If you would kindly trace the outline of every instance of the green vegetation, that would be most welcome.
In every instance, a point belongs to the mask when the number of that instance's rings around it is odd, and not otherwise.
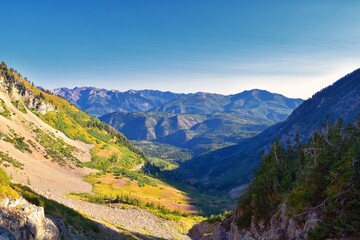
[[[147,210],[164,219],[169,220],[179,221],[185,218],[189,218],[193,217],[190,214],[184,213],[178,210],[171,210],[161,205],[150,202],[145,202],[141,200],[137,197],[131,195],[130,193],[126,194],[119,194],[113,197],[109,197],[88,193],[74,193],[69,196],[83,200],[94,203],[101,204],[123,204],[141,208]],[[195,215],[193,219],[197,218]]]
[[[158,216],[164,219],[176,221],[179,221],[184,218],[192,218],[196,221],[198,221],[198,219],[203,219],[200,217],[192,216],[188,214],[181,212],[177,210],[170,210],[167,208],[161,205],[157,205],[151,202],[147,202],[145,205],[145,209],[146,209]]]
[[[4,117],[9,118],[11,116],[11,112],[10,111],[6,106],[3,100],[1,98],[0,100],[0,115]]]
[[[131,169],[130,168],[139,164],[144,161],[145,156],[139,149],[135,147],[121,134],[111,127],[105,124],[72,106],[67,102],[63,105],[59,105],[56,112],[50,112],[43,116],[39,115],[43,120],[66,134],[70,138],[92,144],[95,146],[91,151],[92,161],[84,164],[85,166],[98,169],[104,171],[109,172],[120,167]],[[46,97],[55,97],[50,95]],[[62,98],[61,101],[65,101]]]
[[[151,157],[150,159],[149,157],[149,163],[156,168],[157,168],[161,171],[170,171],[175,169],[178,168],[179,165],[177,163],[167,160],[163,160],[165,159]]]
[[[111,172],[120,168],[130,169],[143,163],[146,159],[144,153],[129,141],[120,133],[108,125],[80,110],[64,99],[53,95],[47,91],[43,91],[35,87],[15,71],[8,68],[4,63],[0,63],[0,73],[5,79],[7,86],[9,95],[12,95],[14,91],[18,92],[20,96],[24,96],[26,92],[31,92],[36,99],[30,99],[25,101],[31,101],[36,100],[30,105],[34,107],[31,110],[41,119],[73,140],[78,140],[95,146],[91,150],[92,161],[85,164],[86,166],[98,169],[105,172]],[[56,137],[51,133],[45,132],[32,125],[34,136],[39,143],[45,148],[46,156],[63,165],[72,162],[78,166],[82,165],[73,154],[78,150]],[[28,144],[33,145],[32,142],[26,142],[24,138],[9,137],[6,140],[10,141],[19,149],[23,151],[31,151]],[[41,114],[37,111],[38,103],[44,102],[52,106],[45,114]],[[26,110],[21,99],[12,103],[21,111]],[[2,114],[8,117],[10,114],[7,110],[5,104],[1,100],[1,106],[4,105],[3,109]],[[29,103],[24,102],[25,106]]]
[[[175,188],[179,189],[192,199],[192,205],[198,209],[198,214],[202,216],[209,217],[214,214],[215,216],[234,208],[236,203],[236,199],[230,199],[227,195],[229,191],[211,191],[213,192],[200,191],[196,188],[188,185],[173,181],[169,181],[168,183]]]
[[[99,119],[111,124],[120,131],[122,131],[131,139],[141,139],[144,141],[137,141],[133,142],[138,146],[150,157],[158,158],[171,161],[182,162],[189,160],[193,156],[234,144],[245,138],[251,137],[263,130],[274,122],[263,118],[255,117],[259,114],[251,115],[245,117],[243,113],[232,112],[232,113],[225,112],[210,114],[177,114],[162,112],[131,112],[127,113],[115,112],[114,113],[105,115]],[[150,137],[148,133],[152,133]],[[153,139],[147,141],[145,139]]]
[[[5,186],[10,186],[10,179],[5,172],[5,171],[0,168],[0,185]]]
[[[82,232],[88,230],[99,232],[99,230],[95,224],[90,222],[90,221],[79,214],[75,211],[66,207],[63,205],[51,200],[45,198],[39,195],[34,192],[28,187],[19,185],[15,185],[14,188],[24,196],[27,200],[33,204],[44,207],[46,213],[52,216],[60,218],[68,225],[74,226],[77,230]]]
[[[174,162],[183,162],[188,160],[192,158],[192,153],[188,150],[182,149],[169,144],[160,143],[148,141],[133,141],[135,145],[142,149],[150,159],[150,161],[154,161],[155,162],[160,160],[175,164],[177,164]]]
[[[360,134],[360,120],[344,128],[341,119],[338,123],[327,126],[320,132],[315,132],[310,141],[302,145],[296,138],[294,146],[288,144],[284,148],[279,142],[275,143],[270,153],[263,158],[263,162],[250,187],[239,203],[240,215],[238,223],[242,227],[249,227],[252,215],[259,220],[269,221],[271,215],[277,211],[280,203],[284,202],[288,204],[289,208],[288,214],[301,222],[303,216],[313,211],[321,214],[322,218],[317,228],[309,233],[309,239],[346,238],[358,238],[360,234],[360,181]]]
[[[4,171],[0,168],[0,200],[4,197],[6,197],[10,199],[16,199],[20,197],[20,195],[14,190],[13,189],[10,184],[10,180],[9,178]]]
[[[18,161],[7,154],[7,153],[0,151],[0,164],[3,164],[5,167],[10,166],[9,164],[13,165],[16,169],[17,168],[23,169],[23,164]]]
[[[143,159],[136,154],[125,147],[120,145],[108,144],[104,144],[100,147],[91,148],[90,152],[92,156],[92,161],[90,162],[84,163],[84,166],[97,169],[106,172],[112,172],[116,170],[121,168],[130,169],[135,166],[142,163]]]
[[[34,192],[29,188],[25,186],[18,185],[14,185],[14,189],[22,194],[27,200],[33,204],[44,207],[45,213],[57,218],[59,218],[63,220],[68,230],[71,230],[67,234],[71,234],[70,232],[74,231],[76,235],[82,236],[87,239],[107,239],[111,238],[110,233],[106,232],[104,228],[101,228],[98,224],[83,216],[79,213],[74,210],[56,202],[48,199],[39,195]],[[65,237],[66,240],[70,235]]]
[[[27,112],[27,111],[24,105],[21,100],[15,100],[11,102],[13,103],[12,104],[20,111],[26,114]]]
[[[56,112],[50,112],[45,115],[40,115],[38,116],[55,128],[65,133],[70,138],[95,145],[91,152],[94,162],[91,167],[97,168],[100,170],[104,170],[102,165],[107,159],[103,157],[115,153],[120,160],[117,164],[123,164],[124,167],[130,167],[140,163],[145,156],[140,150],[132,145],[124,136],[108,125],[99,121],[99,120],[72,106],[67,102],[61,98],[61,101],[65,101],[64,105],[59,105]],[[50,95],[46,97],[50,97],[55,98],[55,96]]]
[[[108,173],[107,174],[101,173],[91,174],[85,177],[86,181],[92,184],[93,188],[93,193],[74,193],[69,196],[74,198],[100,204],[109,204],[113,207],[132,208],[139,208],[147,210],[164,219],[177,221],[183,228],[187,230],[194,224],[204,220],[204,218],[195,215],[197,212],[192,205],[192,201],[187,195],[175,188],[157,179],[147,176],[149,184],[142,185],[138,183],[140,182],[142,177],[142,173],[138,173],[131,178],[129,173],[119,172],[122,174],[120,175],[116,173],[112,174]]]
[[[222,213],[217,215],[211,215],[208,219],[207,221],[210,223],[217,223],[222,221],[226,218],[230,216],[232,213],[232,211],[226,211]]]
[[[105,227],[101,226],[97,223],[85,217],[79,213],[74,210],[52,200],[50,200],[37,194],[27,187],[18,184],[12,185],[10,180],[4,171],[0,167],[0,201],[4,196],[12,200],[20,198],[20,194],[31,203],[40,206],[44,207],[45,213],[46,214],[63,220],[67,229],[66,234],[62,239],[71,239],[75,236],[80,239],[111,239],[111,233],[107,231]],[[123,237],[134,238],[130,233],[119,230]]]
[[[35,96],[35,100],[39,103],[45,102],[49,105],[52,105],[55,111],[51,110],[47,111],[46,114],[40,114],[37,110],[37,104],[33,104],[32,111],[40,118],[51,126],[60,131],[70,138],[95,145],[91,152],[92,158],[94,162],[91,166],[102,170],[103,161],[107,161],[107,156],[117,155],[118,160],[117,165],[129,169],[145,161],[145,156],[143,152],[133,145],[120,133],[108,125],[80,110],[64,99],[53,95],[47,91],[43,91],[35,87],[14,70],[10,69],[2,62],[0,65],[0,74],[4,77],[8,92],[11,96],[15,88],[20,96],[24,96],[27,91],[31,93]],[[37,132],[39,139],[46,150],[48,155],[56,161],[62,162],[69,160],[74,160],[71,156],[69,147],[61,148],[60,145],[63,142],[57,143],[55,152],[51,152],[49,147],[43,145],[49,145],[59,140],[52,137],[46,137],[42,132]],[[10,113],[3,107],[5,110],[0,110],[1,114],[9,117]],[[12,102],[21,110],[23,106],[21,101],[16,102]],[[111,171],[114,166],[112,165],[105,171]],[[5,104],[1,100],[1,106]],[[27,101],[23,103],[27,106]],[[32,99],[27,100],[32,102]],[[64,156],[66,158],[61,160]]]
[[[26,106],[43,121],[63,133],[71,139],[78,140],[93,146],[90,151],[92,161],[81,164],[76,158],[74,154],[79,151],[52,133],[41,129],[31,123],[27,123],[32,131],[32,136],[35,140],[20,138],[13,133],[7,137],[10,141],[24,151],[37,149],[42,150],[38,143],[44,148],[45,156],[63,165],[71,162],[83,166],[94,168],[100,170],[98,174],[92,174],[84,178],[93,185],[93,194],[85,194],[76,196],[91,202],[129,205],[146,209],[164,218],[180,221],[186,221],[188,227],[198,221],[198,217],[187,215],[197,213],[192,204],[193,200],[184,193],[146,174],[139,168],[147,163],[147,159],[144,153],[130,142],[120,133],[108,125],[78,109],[67,101],[63,99],[36,88],[15,72],[1,65],[0,74],[5,77],[5,82],[9,95],[34,96],[29,99],[23,98],[18,102],[14,101],[13,104],[20,110]],[[61,208],[64,206],[56,206],[52,209],[55,203],[49,202],[33,193],[28,189],[17,186],[28,199],[45,207],[50,215],[65,217],[68,223],[76,225],[78,220],[71,222],[71,214]],[[158,165],[170,170],[175,165],[166,165],[161,160],[157,160]],[[45,103],[48,108],[40,113],[38,109],[40,103]],[[80,230],[88,228],[80,224]],[[177,152],[185,156],[187,153]]]
[[[41,144],[44,148],[47,155],[44,157],[51,157],[52,161],[58,162],[61,165],[65,165],[70,162],[74,162],[77,166],[81,166],[81,164],[77,158],[73,155],[74,152],[79,151],[79,150],[72,146],[66,143],[61,139],[56,137],[53,133],[47,133],[33,125],[33,131],[36,136],[36,141]]]
[[[139,187],[143,187],[147,185],[156,187],[157,185],[157,183],[153,180],[145,175],[141,172],[131,171],[124,169],[118,169],[114,171],[114,175],[116,179],[119,179],[123,177],[127,177],[133,180],[136,180],[138,184]]]
[[[22,152],[27,152],[32,153],[32,151],[29,146],[25,141],[25,138],[21,136],[20,136],[12,129],[10,129],[10,134],[6,135],[4,139],[3,140],[5,141],[13,144],[15,148],[16,148]]]

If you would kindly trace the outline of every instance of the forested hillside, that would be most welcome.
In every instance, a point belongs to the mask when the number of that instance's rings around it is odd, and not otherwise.
[[[307,143],[302,144],[298,135],[294,140],[295,144],[291,146],[290,142],[284,146],[277,140],[269,153],[263,156],[262,163],[250,186],[239,202],[234,214],[223,221],[219,226],[225,228],[226,224],[233,224],[232,229],[239,229],[235,232],[241,238],[248,237],[272,239],[291,239],[295,238],[316,239],[356,239],[360,237],[360,128],[360,121],[358,118],[354,123],[344,126],[342,120],[332,124],[326,124],[312,135]],[[218,229],[213,232],[214,236],[221,231]]]
[[[360,68],[337,81],[332,85],[318,92],[299,106],[285,121],[275,124],[256,136],[252,138],[242,140],[236,145],[220,149],[198,157],[184,163],[177,172],[179,177],[184,180],[196,178],[196,185],[201,188],[206,189],[218,189],[229,188],[250,182],[254,173],[260,165],[262,151],[269,151],[274,141],[279,139],[282,144],[286,144],[288,140],[292,143],[298,133],[300,141],[307,141],[315,130],[321,129],[323,123],[334,121],[342,117],[344,124],[352,123],[360,111]]]
[[[299,139],[295,139],[296,144],[293,146],[289,144],[282,148],[279,141],[275,142],[270,153],[263,157],[263,162],[250,187],[239,203],[237,220],[240,227],[250,227],[251,219],[254,215],[258,222],[263,220],[269,222],[270,218],[279,208],[279,203],[285,203],[287,207],[287,216],[297,218],[299,225],[304,221],[303,217],[311,213],[315,213],[320,221],[314,230],[310,231],[309,236],[314,239],[337,238],[343,237],[347,238],[360,236],[360,179],[360,118],[351,125],[343,126],[342,120],[330,125],[325,125],[323,129],[315,132],[306,144],[300,144]]]

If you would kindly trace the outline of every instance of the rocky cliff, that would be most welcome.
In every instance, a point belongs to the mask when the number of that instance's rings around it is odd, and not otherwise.
[[[15,74],[9,71],[5,71],[6,68],[0,70],[4,72],[0,76],[0,91],[7,92],[11,99],[12,103],[21,111],[26,112],[26,108],[22,105],[25,104],[28,109],[33,109],[37,112],[44,115],[48,112],[56,111],[56,109],[51,103],[44,101],[44,95],[42,94],[35,95],[33,92],[26,88],[23,82],[17,80]]]
[[[0,239],[12,239],[27,240],[31,239],[42,240],[55,240],[60,239],[61,235],[66,230],[62,227],[60,231],[58,226],[64,226],[59,220],[53,220],[45,216],[44,209],[43,207],[39,207],[29,203],[24,198],[19,198],[14,200],[10,200],[6,197],[3,197],[0,202]]]
[[[235,240],[253,240],[257,239],[268,240],[302,239],[307,239],[309,230],[316,228],[317,224],[320,220],[318,212],[314,210],[308,212],[302,216],[301,220],[288,217],[286,213],[287,211],[287,204],[282,204],[279,210],[272,216],[269,224],[259,221],[254,216],[251,220],[251,227],[248,229],[239,229],[236,219],[240,213],[237,211],[229,217],[220,223],[215,223],[203,222],[196,225],[189,231],[189,235],[192,239],[199,240],[217,240],[221,239],[228,240],[226,239]]]

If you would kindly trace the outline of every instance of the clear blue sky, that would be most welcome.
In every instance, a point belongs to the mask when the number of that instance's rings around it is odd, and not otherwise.
[[[133,89],[156,89],[184,92],[208,91],[228,94],[254,88],[266,89],[289,96],[307,98],[321,88],[330,84],[346,73],[360,67],[360,1],[306,0],[299,1],[269,0],[258,1],[224,0],[45,0],[13,0],[1,2],[0,59],[16,69],[36,84],[51,89],[56,87],[93,86],[122,90]]]

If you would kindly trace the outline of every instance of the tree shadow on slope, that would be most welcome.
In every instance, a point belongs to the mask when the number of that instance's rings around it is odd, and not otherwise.
[[[164,238],[159,238],[139,233],[131,232],[119,227],[115,230],[109,227],[104,224],[94,221],[85,217],[76,211],[64,205],[52,200],[46,198],[36,193],[28,187],[17,184],[14,184],[13,187],[15,190],[22,194],[23,197],[33,204],[44,207],[45,213],[47,215],[54,219],[58,219],[62,220],[66,228],[64,236],[62,236],[62,239],[91,239],[108,240],[131,239],[138,239],[159,240]]]
[[[192,178],[187,181],[177,176],[176,177],[177,169],[173,170],[163,170],[149,163],[145,167],[147,173],[184,193],[188,199],[188,204],[194,206],[197,210],[197,214],[204,217],[208,217],[212,215],[216,215],[224,212],[224,211],[233,209],[236,203],[236,199],[232,199],[228,196],[229,190],[227,189],[216,189],[202,188],[197,185],[192,183]]]

